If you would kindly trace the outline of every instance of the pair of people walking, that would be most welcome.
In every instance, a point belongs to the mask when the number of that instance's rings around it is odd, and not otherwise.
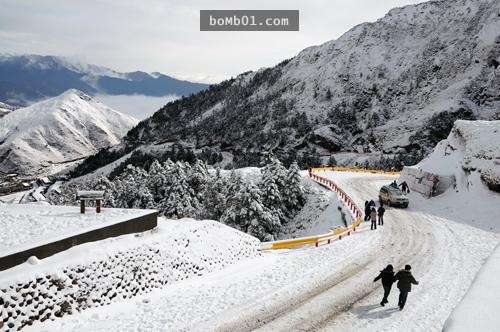
[[[384,209],[382,202],[377,210],[376,208],[375,210],[375,205],[371,206],[371,208],[369,212],[369,218],[371,221],[371,230],[377,229],[377,215],[378,217],[378,225],[381,226],[384,224],[384,220],[385,208]]]
[[[393,267],[390,263],[389,265],[380,272],[380,274],[374,279],[374,283],[375,282],[381,279],[384,290],[383,298],[380,304],[383,306],[388,303],[388,297],[391,291],[393,283],[397,281],[397,286],[400,292],[399,297],[398,306],[400,310],[403,310],[407,300],[408,294],[411,290],[412,283],[413,284],[418,286],[419,282],[415,280],[411,272],[411,265],[406,265],[404,269],[399,271],[395,275]]]

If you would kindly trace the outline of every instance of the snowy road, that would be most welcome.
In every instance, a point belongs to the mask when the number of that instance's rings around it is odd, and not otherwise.
[[[427,200],[412,194],[410,209],[387,209],[386,224],[375,231],[370,231],[366,224],[354,235],[324,246],[266,253],[262,257],[242,262],[221,271],[177,283],[151,294],[101,308],[91,309],[80,314],[68,316],[37,328],[51,330],[55,328],[77,331],[96,331],[119,330],[125,331],[152,330],[244,331],[258,329],[265,331],[313,330],[338,331],[361,330],[394,331],[398,330],[423,331],[438,331],[469,286],[477,271],[498,242],[498,237],[494,234],[436,216],[428,207]],[[381,284],[371,282],[380,269],[391,262],[397,269],[408,263],[413,266],[413,272],[420,285],[414,287],[403,313],[396,310],[397,290],[394,286],[387,307],[378,306],[382,296]],[[336,181],[361,207],[366,199],[377,198],[377,188],[393,179],[386,176],[356,173],[330,173],[325,175]]]
[[[431,211],[425,211],[425,200],[412,196],[412,206],[408,209],[388,209],[386,216],[386,223],[382,230],[381,241],[366,255],[370,257],[369,262],[364,265],[360,272],[353,274],[326,291],[262,326],[261,330],[301,330],[320,329],[328,331],[362,330],[393,331],[408,329],[418,331],[441,330],[444,322],[453,308],[460,300],[470,284],[476,272],[496,242],[495,237],[490,234],[437,217],[433,216]],[[378,305],[382,296],[380,283],[373,284],[372,280],[378,270],[390,263],[399,269],[407,263],[412,265],[414,274],[421,285],[415,286],[404,311],[400,313],[397,307],[397,287],[393,288],[389,303],[385,308]],[[337,174],[325,175],[335,181],[362,206],[364,201],[377,197],[379,187],[391,180],[385,176],[366,175],[359,177],[354,174]]]

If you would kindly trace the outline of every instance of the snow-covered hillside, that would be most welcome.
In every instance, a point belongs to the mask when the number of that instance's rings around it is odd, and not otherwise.
[[[455,124],[448,138],[440,142],[431,154],[416,166],[428,172],[443,175],[452,175],[456,177],[458,190],[463,190],[471,185],[471,178],[476,174],[480,176],[493,190],[496,186],[498,192],[500,184],[500,166],[498,162],[500,158],[500,121],[463,121],[459,120]]]
[[[12,112],[0,119],[0,172],[14,172],[26,175],[46,173],[61,169],[63,164],[80,159],[95,153],[100,149],[117,144],[122,136],[137,123],[136,119],[118,112],[95,100],[81,91],[75,90],[69,90],[61,95]]]
[[[167,220],[160,218],[156,229],[142,233],[128,235],[80,245],[42,260],[34,258],[23,264],[0,272],[0,293],[3,307],[0,313],[0,331],[15,330],[72,313],[95,307],[104,312],[103,306],[144,295],[150,296],[152,292],[187,279],[195,279],[205,274],[216,271],[235,263],[260,256],[258,240],[248,235],[214,221],[185,219],[179,220]],[[21,206],[19,210],[28,209],[31,206]],[[0,255],[5,251],[0,248]]]
[[[16,109],[16,108],[10,105],[0,102],[0,118],[1,118],[11,112]]]
[[[435,212],[449,217],[456,221],[466,223],[486,230],[500,232],[500,221],[492,216],[498,215],[500,203],[500,193],[494,192],[499,190],[500,176],[500,166],[498,162],[500,155],[500,121],[457,121],[448,137],[437,145],[432,153],[418,164],[412,167],[440,176],[452,177],[455,184],[442,194],[430,199],[416,197],[416,199],[427,201],[427,205],[432,206]]]
[[[341,152],[355,153],[350,162],[364,162],[368,154],[372,166],[387,167],[414,164],[427,155],[438,142],[447,137],[456,119],[500,119],[498,93],[500,89],[499,71],[500,57],[500,3],[496,0],[439,0],[393,9],[385,16],[375,22],[357,25],[339,38],[304,50],[294,58],[286,60],[274,67],[246,73],[187,98],[169,104],[131,130],[124,140],[128,148],[165,141],[179,141],[196,142],[197,147],[210,148],[233,154],[236,166],[258,165],[263,154],[271,151],[281,159],[296,159],[304,165],[314,163],[318,155],[327,156]]]

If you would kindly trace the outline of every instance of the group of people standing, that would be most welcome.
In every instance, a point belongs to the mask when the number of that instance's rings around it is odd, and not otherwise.
[[[384,224],[384,217],[385,209],[382,203],[380,203],[380,206],[376,210],[376,205],[373,199],[370,201],[365,201],[365,215],[364,220],[366,221],[370,220],[371,222],[371,230],[377,229],[377,216],[378,218],[378,225],[381,225],[380,226]]]
[[[415,280],[411,272],[411,265],[406,265],[404,269],[401,270],[395,274],[393,267],[390,263],[385,269],[381,270],[379,275],[373,280],[375,282],[381,279],[384,290],[383,298],[380,304],[383,306],[388,303],[388,297],[390,293],[393,283],[397,281],[397,286],[400,292],[399,296],[398,305],[400,310],[404,310],[403,309],[406,303],[408,294],[411,290],[412,284],[417,285],[420,283]]]

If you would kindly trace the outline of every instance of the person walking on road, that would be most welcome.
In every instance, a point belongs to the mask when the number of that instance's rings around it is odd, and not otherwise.
[[[384,221],[383,216],[384,218],[385,208],[383,207],[383,203],[381,203],[377,211],[378,213],[378,225],[383,225]]]
[[[384,292],[383,298],[381,302],[381,306],[385,306],[386,303],[388,303],[388,297],[390,293],[392,286],[394,282],[394,271],[393,267],[390,263],[387,267],[380,271],[380,274],[372,281],[374,282],[378,281],[380,278],[383,286]]]
[[[369,204],[370,208],[374,208],[376,205],[374,200],[372,200],[374,199],[370,200]]]
[[[341,217],[341,219],[345,227],[347,228],[348,226],[346,218],[346,215],[341,206],[338,206],[338,209],[340,213]]]
[[[377,229],[377,221],[376,223],[377,216],[377,212],[375,208],[373,207],[372,207],[370,212],[371,226],[371,230]]]
[[[368,201],[365,201],[365,215],[364,220],[367,221],[370,219],[370,215],[371,209]]]
[[[401,191],[406,194],[410,192],[409,187],[406,181],[403,181],[399,186],[401,187]]]
[[[407,299],[408,293],[411,292],[411,285],[413,284],[418,286],[419,282],[415,280],[411,272],[411,266],[406,264],[404,270],[400,270],[395,276],[393,280],[398,281],[397,286],[400,291],[398,305],[400,310],[403,310]]]

